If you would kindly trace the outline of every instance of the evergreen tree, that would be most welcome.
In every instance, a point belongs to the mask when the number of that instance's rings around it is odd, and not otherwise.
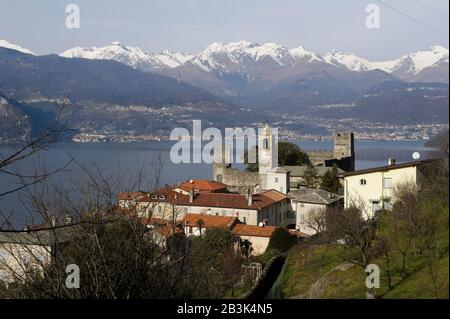
[[[303,182],[303,186],[309,188],[317,188],[319,185],[319,180],[318,173],[316,169],[313,165],[309,164],[303,174],[302,178]]]
[[[325,172],[321,179],[320,187],[324,190],[334,193],[338,193],[341,187],[340,181],[339,179],[338,172],[336,164],[334,164],[331,170]]]

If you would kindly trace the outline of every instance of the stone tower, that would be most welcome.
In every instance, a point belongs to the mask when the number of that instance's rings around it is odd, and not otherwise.
[[[345,162],[346,170],[353,171],[355,167],[355,162],[354,139],[354,132],[342,132],[340,133],[334,133],[334,146],[333,157],[338,160],[344,160]]]
[[[222,152],[221,156],[216,157],[213,164],[213,180],[223,183],[224,181],[225,175],[227,174],[227,170],[232,167],[231,162],[229,155],[225,150],[225,146],[222,147]]]
[[[258,156],[259,170],[259,174],[266,174],[273,169],[278,167],[278,129],[270,128],[267,123],[264,128],[260,128],[258,131]]]

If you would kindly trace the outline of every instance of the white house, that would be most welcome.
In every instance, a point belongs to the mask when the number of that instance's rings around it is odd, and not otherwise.
[[[406,183],[411,183],[420,184],[422,177],[421,167],[425,164],[430,162],[430,160],[424,161],[417,161],[408,163],[396,164],[394,159],[389,159],[389,165],[381,167],[355,171],[342,174],[344,181],[344,207],[348,207],[355,203],[360,203],[364,205],[364,208],[368,216],[374,216],[374,214],[383,209],[389,209],[392,202],[393,190],[400,185]]]
[[[343,206],[343,196],[342,196],[319,189],[303,188],[298,189],[294,189],[289,192],[288,196],[291,200],[292,207],[296,217],[296,224],[295,229],[307,235],[312,235],[317,232],[310,225],[310,215],[315,210],[324,210],[328,207],[338,207]]]

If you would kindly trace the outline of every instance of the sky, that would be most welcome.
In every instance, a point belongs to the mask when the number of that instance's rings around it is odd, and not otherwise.
[[[301,46],[309,50],[322,54],[333,49],[356,54],[372,60],[383,60],[398,57],[406,53],[428,48],[434,45],[440,45],[448,48],[449,0],[381,0],[417,21],[412,21],[377,0],[129,0],[0,0],[0,38],[22,46],[38,54],[60,53],[65,50],[77,46],[104,46],[116,40],[131,46],[137,46],[146,51],[157,52],[167,49],[197,54],[212,42],[230,42],[244,40],[261,43],[272,42],[291,48]],[[66,27],[66,6],[73,3],[80,7],[80,29],[70,29]],[[366,7],[372,3],[380,7],[380,27],[373,29],[366,28]],[[426,24],[430,29],[419,24]]]

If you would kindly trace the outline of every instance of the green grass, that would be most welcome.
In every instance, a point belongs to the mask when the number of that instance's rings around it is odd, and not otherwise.
[[[418,298],[427,299],[442,298],[449,299],[449,259],[448,255],[438,260],[433,266],[437,276],[437,286],[435,287],[431,278],[429,268],[426,266],[398,284],[395,288],[385,294],[383,298],[393,299],[406,298]]]
[[[287,298],[296,297],[306,297],[329,299],[366,299],[365,273],[359,265],[349,265],[343,270],[334,268],[343,264],[342,253],[342,248],[329,245],[307,247],[301,246],[294,247],[288,258],[282,279],[283,296]],[[391,287],[388,287],[387,275],[384,262],[380,259],[372,262],[381,266],[381,277],[380,288],[375,291],[380,298],[391,298],[395,299],[408,298],[448,298],[449,266],[448,252],[446,255],[433,264],[439,285],[437,297],[433,286],[425,258],[418,256],[409,256],[407,260],[407,270],[405,275],[401,276],[401,261],[400,256],[391,256]],[[315,283],[312,295],[309,294]],[[316,284],[319,279],[321,284]]]

